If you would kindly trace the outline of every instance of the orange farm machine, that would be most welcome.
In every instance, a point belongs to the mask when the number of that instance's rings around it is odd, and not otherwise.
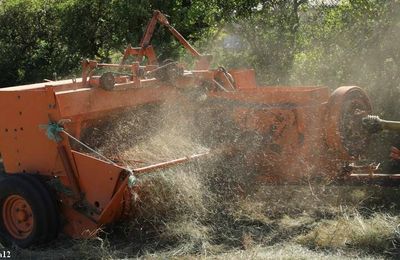
[[[224,68],[210,69],[211,56],[198,53],[169,23],[162,13],[155,11],[138,48],[128,46],[120,64],[108,64],[86,60],[82,64],[82,78],[47,82],[0,89],[0,149],[4,171],[0,183],[0,235],[4,243],[24,247],[52,240],[61,231],[75,238],[94,236],[99,228],[123,218],[130,209],[130,191],[138,175],[201,157],[206,154],[195,154],[173,160],[132,169],[102,156],[88,146],[90,154],[74,150],[73,142],[86,146],[81,140],[82,131],[89,128],[95,120],[146,104],[161,102],[167,97],[182,96],[182,90],[193,88],[202,89],[207,97],[207,106],[218,113],[210,114],[210,122],[228,120],[236,125],[236,131],[242,132],[242,136],[248,138],[254,135],[262,137],[261,148],[248,157],[246,164],[257,164],[261,179],[268,181],[298,181],[305,177],[305,169],[311,165],[319,169],[326,169],[327,176],[334,177],[339,172],[337,166],[341,167],[358,158],[368,145],[368,133],[360,124],[362,118],[371,113],[370,101],[362,89],[354,86],[340,87],[332,93],[327,87],[309,86],[290,87],[284,86],[258,86],[253,69],[224,70]],[[157,23],[166,27],[193,57],[195,62],[191,70],[185,69],[181,63],[170,61],[160,63],[150,42]],[[112,73],[107,69],[112,69],[126,73]],[[218,139],[218,132],[212,132],[213,138]]]

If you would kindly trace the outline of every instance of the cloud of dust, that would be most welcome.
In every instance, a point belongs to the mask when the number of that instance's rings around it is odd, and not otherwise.
[[[400,37],[400,5],[398,1],[388,1],[384,4],[376,3],[367,5],[370,9],[366,10],[361,7],[342,7],[343,16],[338,16],[329,10],[317,12],[313,15],[303,17],[300,32],[302,36],[311,39],[296,55],[290,77],[292,82],[298,84],[315,84],[328,86],[333,90],[340,86],[359,86],[365,90],[369,96],[373,107],[373,113],[389,120],[400,120],[398,101],[400,97],[400,48],[398,44]],[[371,137],[371,143],[366,155],[369,161],[385,162],[387,166],[383,171],[391,171],[391,164],[388,160],[390,145],[400,145],[398,134],[385,132]],[[337,26],[328,23],[332,20],[337,22]],[[327,28],[325,32],[318,28]],[[344,19],[347,14],[348,20]]]
[[[280,217],[286,214],[297,216],[306,212],[314,218],[322,215],[331,217],[341,210],[342,204],[338,197],[355,192],[352,187],[343,191],[339,187],[334,196],[324,185],[315,186],[273,186],[267,187],[256,178],[255,169],[248,167],[249,158],[257,151],[265,149],[266,138],[258,134],[240,129],[226,112],[225,103],[215,104],[192,99],[184,103],[180,100],[170,99],[160,104],[145,105],[99,121],[82,134],[82,140],[89,145],[108,157],[134,168],[169,160],[205,151],[209,149],[216,150],[223,144],[240,147],[240,153],[225,153],[145,175],[139,179],[138,189],[134,191],[134,218],[130,227],[137,233],[150,232],[155,237],[178,243],[190,242],[189,251],[196,251],[212,238],[224,239],[220,235],[236,237],[238,221],[260,222],[264,225],[270,225],[269,218]],[[395,73],[390,71],[398,67],[397,57],[384,59],[385,69],[379,73],[375,71],[379,66],[378,57],[374,55],[374,48],[370,48],[366,56],[354,55],[350,59],[346,56],[348,52],[341,51],[327,57],[322,56],[317,59],[301,60],[307,53],[298,54],[289,76],[294,83],[306,83],[315,80],[313,85],[336,82],[345,85],[356,83],[365,86],[371,94],[380,92],[377,87],[382,80],[391,78],[391,91],[399,87]],[[221,52],[217,58],[216,63],[227,61],[232,64],[234,58],[241,58],[237,65],[251,68],[252,59],[246,60],[242,53],[236,37],[225,37],[229,42],[213,41],[208,49],[219,50],[225,46],[228,52],[234,49],[239,50],[228,57]],[[393,41],[393,31],[388,31],[380,42],[384,45]],[[340,71],[346,72],[347,78],[341,75],[335,65],[341,65]],[[217,44],[221,45],[217,48],[213,48]],[[337,75],[341,78],[333,80]],[[326,201],[334,201],[327,205]],[[321,42],[316,47],[321,48]],[[382,78],[376,80],[377,75]],[[303,169],[304,171],[317,169]],[[360,205],[358,199],[355,204]]]
[[[131,221],[127,225],[129,242],[140,251],[149,253],[169,250],[172,257],[191,253],[208,255],[223,248],[248,249],[253,243],[273,245],[277,243],[291,241],[293,237],[310,233],[319,221],[329,219],[334,225],[337,217],[347,213],[351,216],[382,206],[386,202],[385,208],[391,208],[390,200],[382,196],[382,188],[363,186],[333,186],[311,182],[306,185],[275,185],[262,183],[257,178],[257,167],[273,169],[273,165],[256,165],[271,162],[264,157],[258,158],[253,156],[261,151],[260,156],[271,151],[265,149],[275,141],[255,131],[244,131],[226,112],[230,110],[229,104],[191,98],[184,102],[180,99],[171,98],[162,103],[145,105],[97,121],[83,132],[81,140],[110,158],[133,168],[170,160],[200,152],[220,150],[222,144],[226,152],[191,162],[146,174],[139,178],[138,186],[133,190],[133,208]],[[371,95],[386,94],[378,87],[379,83],[390,79],[390,94],[399,87],[394,70],[399,62],[396,57],[387,57],[379,64],[379,56],[372,47],[366,56],[353,55],[349,58],[348,53],[343,50],[332,52],[323,48],[323,42],[312,42],[312,46],[296,55],[288,75],[268,76],[282,69],[284,62],[275,63],[283,52],[282,48],[277,56],[267,56],[271,52],[260,50],[259,55],[263,55],[263,59],[253,59],[246,50],[248,46],[241,44],[241,37],[236,34],[229,35],[228,28],[221,32],[222,37],[208,44],[208,49],[216,53],[214,65],[231,65],[235,67],[260,68],[260,62],[269,62],[267,68],[278,66],[276,70],[257,71],[265,79],[280,83],[284,77],[297,84],[326,85],[333,87],[358,84],[366,87]],[[314,171],[323,175],[320,169],[308,165],[302,154],[297,153],[293,156],[305,161],[300,171]],[[380,42],[389,45],[393,39],[393,33],[388,32]],[[311,128],[319,129],[320,121],[309,117]],[[276,42],[267,46],[270,51],[281,46]],[[246,117],[257,118],[256,113],[248,109]],[[382,72],[376,71],[382,64],[386,64]],[[315,58],[315,48],[322,52]],[[288,124],[289,128],[295,128],[296,124]],[[289,164],[282,163],[284,167],[289,168]]]
[[[233,202],[244,196],[245,191],[257,191],[255,180],[250,168],[244,166],[243,157],[221,152],[190,162],[139,176],[137,187],[132,191],[133,205],[131,228],[145,230],[162,234],[163,240],[191,242],[197,244],[207,236],[210,226],[205,224],[215,217],[216,212],[225,211]],[[208,107],[204,100],[194,99],[188,95],[189,99],[171,98],[160,104],[149,104],[130,110],[118,115],[113,115],[94,122],[82,133],[81,140],[107,157],[134,168],[170,160],[210,150],[212,152],[220,148],[223,143],[233,145],[240,140],[238,129],[231,125],[227,116],[220,110]],[[254,142],[247,138],[246,145],[250,149],[256,146],[257,138]]]
[[[280,26],[270,27],[274,23],[272,17],[270,23],[256,14],[252,17],[247,17],[230,24],[226,24],[217,37],[207,44],[202,44],[215,56],[214,64],[238,67],[255,68],[259,83],[322,86],[326,86],[333,90],[341,86],[360,86],[367,92],[373,105],[373,111],[381,117],[391,120],[400,120],[400,112],[398,104],[400,97],[400,48],[398,43],[400,39],[400,3],[396,1],[388,1],[384,4],[373,3],[351,4],[347,1],[324,1],[326,6],[315,3],[305,4],[303,9],[299,9],[299,21],[294,44],[289,43],[291,39],[286,33],[279,35]],[[377,161],[387,161],[390,145],[400,146],[399,134],[386,132],[371,137],[371,144],[367,154],[368,160]]]

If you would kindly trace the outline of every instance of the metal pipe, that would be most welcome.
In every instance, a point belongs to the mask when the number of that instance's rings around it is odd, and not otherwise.
[[[381,125],[384,130],[399,131],[400,131],[400,122],[398,121],[381,120],[380,121]]]
[[[185,39],[175,28],[168,24],[169,25],[166,25],[169,30],[173,35],[194,57],[199,58],[201,57],[201,54]]]
[[[145,173],[153,171],[157,169],[160,169],[165,168],[169,166],[181,163],[194,159],[204,156],[209,154],[209,152],[205,152],[205,153],[196,154],[189,156],[173,160],[156,164],[151,165],[143,167],[133,169],[133,171],[135,174],[136,175]]]
[[[400,132],[400,121],[394,121],[384,120],[380,118],[377,116],[367,115],[369,116],[362,118],[362,122],[364,126],[369,132],[374,133],[384,130],[388,130],[393,131]]]
[[[68,158],[68,156],[64,146],[60,145],[57,148],[64,167],[65,172],[70,183],[70,187],[73,193],[73,197],[76,199],[80,199],[81,195],[79,183],[70,163],[70,161]]]

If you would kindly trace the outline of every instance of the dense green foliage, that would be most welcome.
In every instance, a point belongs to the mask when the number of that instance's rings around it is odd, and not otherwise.
[[[353,0],[333,8],[323,8],[317,12],[306,17],[300,26],[299,42],[300,49],[296,52],[293,69],[291,73],[291,80],[295,82],[313,84],[320,84],[327,85],[333,88],[343,85],[358,85],[367,89],[377,112],[381,113],[385,117],[400,119],[399,107],[400,89],[400,48],[399,44],[400,38],[400,1],[393,0],[387,1],[372,0],[368,1],[362,0]]]
[[[186,36],[189,40],[194,42],[207,33],[214,25],[214,17],[206,2],[197,0],[193,1],[160,1],[122,0],[118,1],[90,0],[7,0],[0,3],[0,86],[7,86],[24,83],[41,81],[45,78],[53,78],[54,73],[64,76],[76,73],[81,59],[86,58],[94,58],[107,61],[114,52],[121,51],[128,43],[137,44],[154,9],[158,9],[173,17],[173,25]],[[176,44],[165,30],[158,30],[155,35],[153,43],[158,46],[161,57],[171,55],[177,57],[179,50]]]
[[[203,52],[214,54],[214,65],[223,65],[227,67],[251,67],[256,69],[259,81],[268,84],[310,84],[327,85],[333,88],[343,85],[354,84],[366,87],[374,97],[374,101],[380,111],[390,116],[400,115],[397,111],[384,109],[396,105],[400,95],[400,52],[398,43],[400,39],[400,0],[381,1],[377,0],[308,1],[304,0],[235,0],[225,1],[177,0],[173,1],[109,0],[3,0],[0,4],[0,87],[40,81],[46,78],[53,78],[55,73],[62,77],[78,74],[80,60],[84,58],[94,58],[106,61],[113,59],[128,44],[137,45],[153,10],[158,9],[169,15],[173,25]],[[153,41],[161,60],[169,57],[178,58],[184,51],[165,29],[157,29]]]

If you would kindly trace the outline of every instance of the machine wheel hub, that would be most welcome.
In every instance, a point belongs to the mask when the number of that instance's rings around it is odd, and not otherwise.
[[[3,205],[2,214],[3,219],[5,227],[10,234],[15,238],[20,239],[24,239],[28,237],[32,233],[34,222],[33,212],[28,202],[22,197],[18,195],[10,195],[5,201]]]
[[[353,86],[348,86],[344,87],[341,87],[334,91],[330,98],[328,103],[327,140],[328,146],[338,152],[343,159],[348,159],[355,158],[364,155],[369,143],[369,135],[362,125],[362,118],[371,113],[372,109],[371,104],[368,97],[361,88]]]

